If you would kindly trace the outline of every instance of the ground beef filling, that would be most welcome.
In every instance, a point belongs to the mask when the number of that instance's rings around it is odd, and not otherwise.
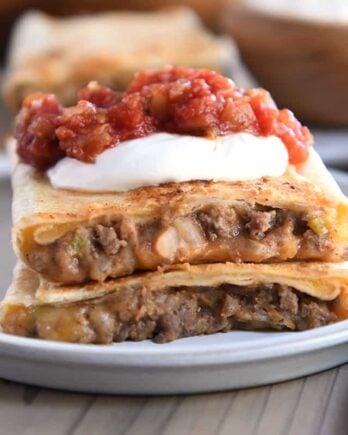
[[[235,329],[262,330],[304,330],[325,325],[336,320],[330,309],[331,302],[324,302],[299,292],[290,287],[278,285],[260,285],[256,287],[244,287],[225,284],[217,288],[209,287],[175,287],[150,291],[143,287],[127,288],[88,303],[80,303],[72,307],[42,307],[30,312],[16,310],[6,315],[3,324],[5,332],[17,335],[32,336],[44,339],[83,343],[94,343],[107,344],[129,340],[137,341],[152,338],[155,342],[164,343],[183,337],[229,331]]]
[[[109,277],[114,278],[130,274],[137,270],[153,270],[161,265],[188,262],[192,264],[222,262],[259,262],[299,260],[339,261],[332,235],[326,228],[319,212],[313,212],[313,216],[303,216],[287,210],[275,209],[258,205],[252,206],[242,203],[232,207],[218,205],[203,208],[187,216],[169,217],[138,223],[130,218],[120,218],[115,221],[109,221],[105,218],[69,232],[53,243],[45,246],[37,244],[31,247],[27,257],[30,266],[48,279],[62,283],[78,283],[90,280],[102,281]]]

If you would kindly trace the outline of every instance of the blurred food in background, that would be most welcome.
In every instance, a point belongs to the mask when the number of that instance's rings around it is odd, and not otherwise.
[[[210,26],[216,27],[221,7],[227,1],[233,0],[0,0],[0,54],[4,53],[10,29],[15,19],[25,11],[29,9],[36,9],[50,14],[59,16],[83,13],[108,11],[113,10],[153,10],[164,7],[177,6],[188,6],[197,12],[205,23]]]
[[[226,72],[234,52],[232,43],[227,39],[213,35],[204,27],[195,13],[186,7],[154,12],[111,12],[102,14],[84,15],[62,18],[53,18],[40,12],[31,12],[26,14],[19,20],[14,29],[8,56],[8,64],[3,85],[5,99],[9,107],[16,110],[27,95],[35,91],[52,92],[56,93],[63,103],[68,104],[75,100],[77,90],[93,80],[116,89],[124,89],[128,84],[137,70],[145,68],[153,68],[168,64],[196,67],[205,67],[221,72]]]
[[[65,104],[72,101],[76,90],[92,79],[117,88],[124,88],[136,69],[150,67],[157,67],[166,63],[198,67],[206,67],[229,74],[233,63],[232,77],[239,86],[254,86],[253,77],[262,86],[270,90],[278,105],[291,108],[303,121],[324,126],[348,126],[348,0],[60,0],[0,0],[0,41],[4,42],[9,28],[15,18],[24,13],[12,30],[12,42],[7,49],[9,62],[6,69],[5,92],[7,104],[16,109],[25,95],[36,90],[57,92]],[[253,75],[248,75],[238,57],[238,52],[232,42],[228,44],[227,39],[208,32],[191,10],[171,11],[173,6],[188,5],[216,32],[226,33],[236,40],[246,63]],[[148,12],[165,7],[164,11]],[[27,11],[34,8],[42,13]],[[100,16],[90,12],[104,12]]]
[[[243,59],[260,84],[270,90],[278,105],[289,107],[302,119],[309,122],[330,126],[348,126],[348,1],[344,0],[244,0],[227,5],[221,17],[222,29],[229,33],[237,42]]]

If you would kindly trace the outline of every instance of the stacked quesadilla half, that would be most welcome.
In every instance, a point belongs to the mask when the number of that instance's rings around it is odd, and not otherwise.
[[[41,171],[19,158],[16,153],[21,137],[9,142],[13,171],[13,240],[18,259],[12,284],[2,304],[2,327],[5,332],[17,335],[69,342],[106,344],[115,341],[152,339],[161,343],[183,337],[238,329],[259,330],[302,330],[322,326],[348,317],[348,266],[346,262],[348,239],[346,199],[322,168],[315,174],[321,181],[316,184],[312,173],[309,178],[300,173],[299,165],[290,164],[282,175],[243,180],[193,180],[165,182],[155,186],[146,185],[126,191],[99,192],[57,188],[45,171]]]

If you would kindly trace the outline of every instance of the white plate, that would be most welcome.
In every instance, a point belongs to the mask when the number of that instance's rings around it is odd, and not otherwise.
[[[147,341],[135,343],[128,342],[106,346],[64,344],[17,337],[0,333],[0,378],[46,387],[101,393],[130,394],[163,394],[204,392],[254,386],[282,381],[324,370],[348,362],[348,321],[340,323],[309,331],[294,333],[248,332],[238,331],[183,339],[164,345],[160,345]],[[2,254],[0,290],[4,290],[10,266],[10,252],[2,252],[9,248],[9,239],[10,229],[8,223],[8,228],[1,227],[0,239]],[[8,183],[0,182],[0,202],[1,221],[9,221],[10,197],[7,190]],[[334,173],[342,183],[344,190],[348,193],[348,176],[344,173]]]
[[[273,333],[235,332],[183,339],[164,345],[159,345],[148,341],[136,343],[128,342],[106,346],[64,344],[23,338],[0,334],[0,377],[16,381],[40,386],[86,392],[128,394],[161,394],[205,392],[255,386],[282,381],[324,370],[348,362],[348,321],[340,323],[300,333]]]

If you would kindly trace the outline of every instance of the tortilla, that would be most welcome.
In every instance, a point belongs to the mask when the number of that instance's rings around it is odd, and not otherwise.
[[[270,284],[275,283],[296,288],[297,290],[322,300],[333,300],[342,292],[348,290],[348,262],[338,263],[295,263],[263,264],[246,264],[224,263],[197,265],[184,264],[164,267],[157,271],[144,274],[139,274],[99,283],[92,282],[82,286],[58,286],[41,280],[36,292],[36,298],[42,303],[58,303],[75,302],[93,298],[130,286],[143,285],[147,288],[157,290],[165,287],[190,286],[209,286],[216,287],[225,283],[240,286],[249,286],[259,284]]]
[[[10,142],[13,165],[13,238],[15,250],[21,260],[49,280],[66,284],[95,280],[102,281],[109,277],[115,278],[139,270],[153,270],[162,265],[179,263],[242,262],[261,262],[297,260],[341,261],[345,258],[348,242],[347,219],[347,205],[336,198],[330,198],[314,185],[291,170],[281,177],[238,182],[196,181],[145,187],[122,193],[91,193],[54,189],[45,174],[40,174],[27,165],[18,162],[15,152],[15,141]],[[231,214],[235,209],[240,213],[275,213],[283,223],[263,234],[250,238],[247,217],[239,216],[238,233],[225,234],[232,228]],[[92,264],[94,252],[84,251],[86,245],[91,246],[89,238],[95,240],[95,230],[98,225],[107,230],[113,225],[119,247],[109,255],[103,255]],[[78,269],[74,272],[67,262],[73,262],[76,256],[80,258]],[[308,227],[308,234],[296,235],[298,225]],[[75,252],[77,246],[83,245],[83,252]],[[102,263],[103,271],[99,272],[99,259]]]
[[[2,304],[1,324],[4,331],[11,334],[63,341],[85,343],[109,343],[126,339],[137,340],[152,338],[159,342],[166,342],[180,337],[236,329],[305,329],[323,325],[348,318],[348,263],[331,264],[327,263],[296,263],[265,265],[225,263],[194,266],[188,264],[167,267],[157,271],[108,281],[104,283],[92,283],[81,286],[55,286],[39,279],[38,275],[21,264],[16,267],[13,282]]]

